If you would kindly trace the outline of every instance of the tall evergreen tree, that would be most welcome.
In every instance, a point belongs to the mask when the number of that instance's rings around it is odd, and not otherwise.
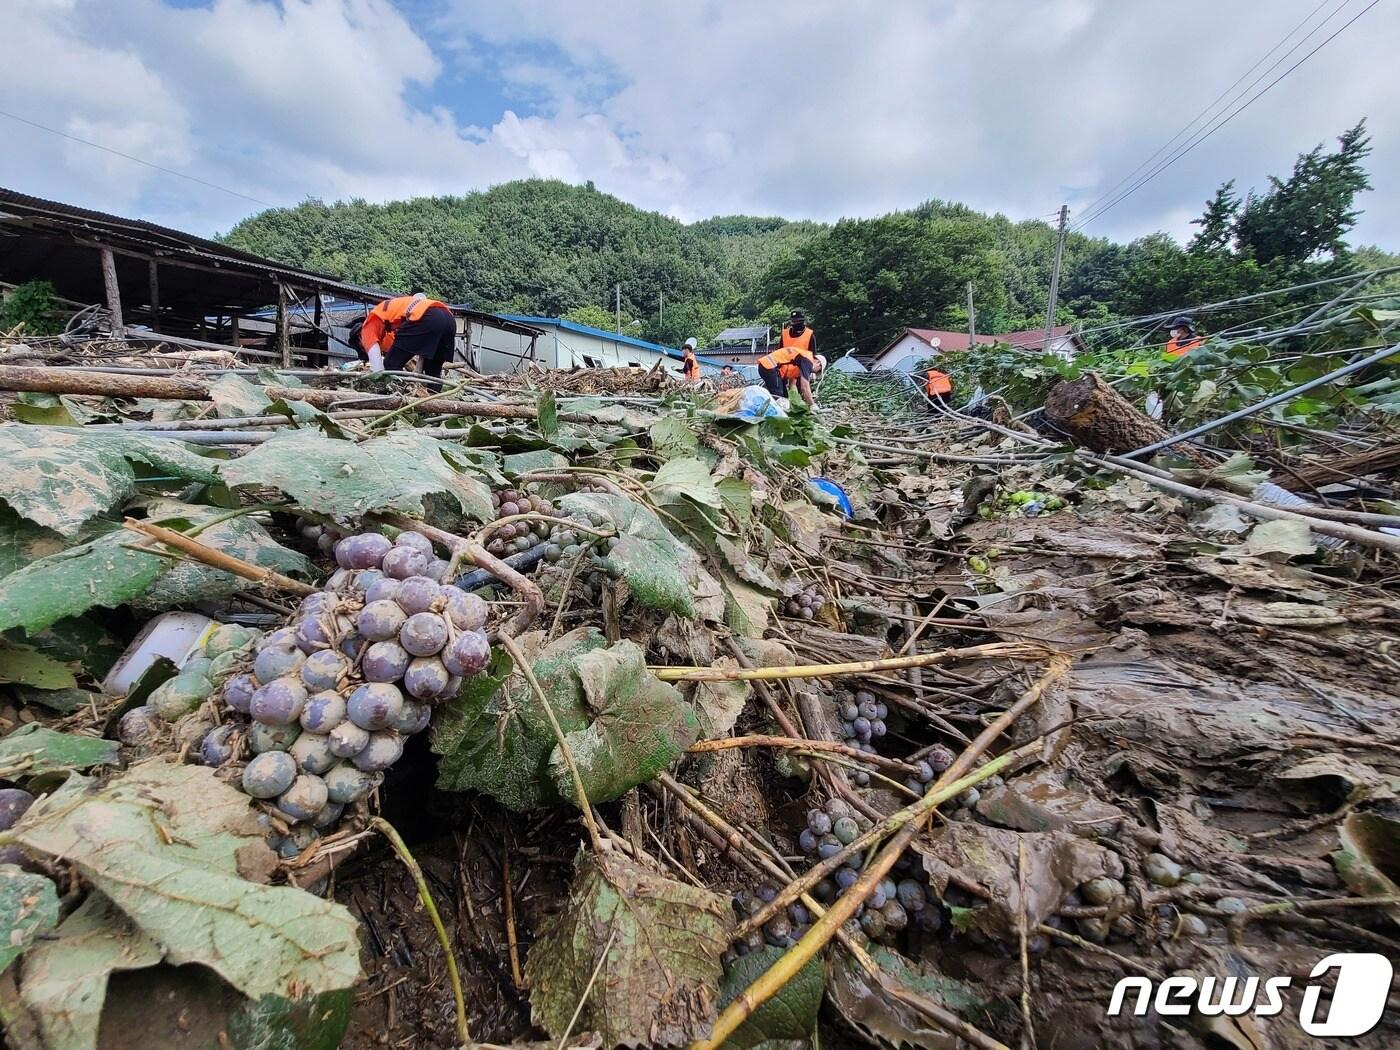
[[[1234,228],[1242,199],[1234,191],[1235,180],[1231,179],[1220,186],[1211,200],[1207,202],[1205,211],[1200,219],[1193,220],[1192,224],[1201,227],[1188,246],[1188,250],[1194,253],[1217,252],[1229,249],[1234,238]]]

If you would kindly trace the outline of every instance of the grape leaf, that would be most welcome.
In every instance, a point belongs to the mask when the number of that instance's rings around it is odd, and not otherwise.
[[[22,646],[0,639],[0,683],[17,683],[43,689],[62,689],[75,687],[77,683],[72,669],[65,664],[28,646]]]
[[[630,788],[648,780],[667,767],[699,737],[699,722],[690,706],[673,686],[662,682],[647,671],[643,649],[625,639],[608,648],[590,651],[579,656],[573,666],[592,722],[583,729],[564,735],[583,784],[586,797],[596,803],[614,800]],[[556,790],[562,798],[576,799],[571,773],[557,745],[548,762]]]
[[[682,417],[678,415],[668,415],[654,422],[649,429],[649,435],[653,449],[658,457],[663,460],[695,455],[699,447],[696,437]]]
[[[0,972],[4,971],[39,934],[54,927],[58,920],[58,902],[54,884],[45,876],[29,873],[12,864],[2,864],[0,868]]]
[[[120,745],[115,741],[58,732],[36,723],[30,723],[22,726],[0,740],[0,769],[18,769],[17,775],[33,776],[45,773],[84,769],[97,765],[117,765]]]
[[[581,854],[568,906],[545,922],[527,958],[526,971],[534,1020],[556,1037],[562,1036],[582,1003],[574,1028],[600,1033],[603,1045],[677,1046],[707,1034],[713,1024],[720,968],[719,957],[731,938],[734,920],[730,903],[710,891],[666,878],[639,863],[615,852],[604,856]],[[588,994],[584,993],[599,962],[601,966]]]
[[[262,388],[233,373],[228,373],[210,386],[209,392],[219,417],[242,417],[263,414],[271,405],[271,400]]]
[[[41,942],[26,953],[19,995],[36,1025],[45,1050],[92,1050],[96,1047],[101,1014],[110,975],[115,971],[149,967],[161,960],[160,946],[144,935],[102,895],[94,892],[58,927],[55,938]]]
[[[537,405],[537,423],[539,431],[546,439],[553,440],[558,436],[560,428],[556,398],[552,390],[547,389],[538,394]]]
[[[806,1042],[812,1037],[824,991],[824,975],[821,961],[819,957],[810,960],[771,998],[761,1005],[734,1032],[723,1045],[730,1050],[749,1050],[771,1040],[792,1040]],[[725,972],[720,988],[719,1010],[723,1010],[784,954],[783,948],[770,947],[736,958]]]
[[[692,619],[696,614],[693,598],[677,553],[683,546],[651,511],[626,497],[605,493],[573,493],[563,497],[557,502],[566,513],[581,513],[596,524],[612,526],[620,538],[610,557],[620,566],[623,578],[638,601],[647,606],[664,609]]]
[[[86,777],[74,774],[53,794],[35,804],[13,831],[18,842],[30,850],[65,859],[117,908],[175,964],[195,963],[208,967],[246,996],[315,994],[351,986],[360,977],[358,923],[346,908],[294,888],[259,885],[240,874],[258,866],[265,876],[272,858],[248,798],[204,767],[146,763],[100,787]]]
[[[57,428],[39,428],[18,424],[0,427],[0,462],[6,465],[0,473],[0,499],[25,518],[70,537],[77,533],[86,522],[122,503],[130,495],[138,480],[133,463],[146,464],[164,474],[212,485],[217,480],[212,461],[200,457],[178,442],[130,433]]]
[[[53,531],[26,519],[4,504],[0,504],[0,579],[38,559],[62,551],[68,542],[64,537]]]
[[[513,453],[503,458],[502,469],[512,477],[536,471],[555,471],[568,466],[568,460],[557,453],[546,449]]]
[[[435,713],[431,748],[440,756],[438,787],[447,790],[481,789],[513,810],[524,811],[561,801],[548,774],[548,760],[557,742],[547,715],[521,675],[513,675],[508,657],[498,653],[487,675],[465,681],[460,695]],[[581,628],[565,635],[539,650],[543,634],[524,635],[519,641],[564,733],[581,729],[588,724],[582,708],[582,690],[572,667],[581,654],[606,646],[606,641],[594,628]]]
[[[724,505],[719,491],[708,467],[699,458],[678,458],[667,461],[657,472],[647,487],[657,505],[671,504],[687,498],[705,506],[720,509]]]
[[[222,477],[231,487],[272,487],[286,493],[307,510],[347,522],[373,511],[397,511],[421,518],[425,513],[425,497],[443,493],[454,500],[463,512],[484,521],[491,517],[489,490],[477,477],[457,471],[452,464],[462,462],[438,441],[407,428],[360,443],[332,439],[315,430],[301,429],[280,433],[237,460],[222,465]]]
[[[117,529],[55,554],[40,559],[0,579],[0,632],[18,626],[31,635],[67,617],[76,616],[96,606],[111,608],[130,602],[144,593],[171,564],[159,555],[129,549],[133,534]]]
[[[94,418],[94,414],[88,411],[72,398],[45,393],[26,393],[18,394],[18,400],[10,405],[10,414],[16,419],[24,423],[57,426],[78,426]]]

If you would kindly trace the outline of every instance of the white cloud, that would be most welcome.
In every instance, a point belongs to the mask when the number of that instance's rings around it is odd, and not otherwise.
[[[877,6],[828,0],[662,4],[640,0],[581,5],[571,0],[418,0],[411,17],[385,0],[217,0],[208,7],[174,10],[156,0],[8,0],[7,22],[25,25],[24,41],[0,67],[0,108],[268,201],[291,204],[305,196],[385,198],[460,192],[528,174],[594,182],[603,190],[686,219],[737,211],[824,219],[875,214],[937,196],[1022,217],[1047,215],[1065,199],[1077,213],[1150,154],[1315,6],[1309,0],[1267,5],[1187,0],[1164,6],[1106,0],[1050,0],[1032,5],[1001,0],[890,0]],[[1288,170],[1295,155],[1368,115],[1376,146],[1358,239],[1400,245],[1400,78],[1375,68],[1374,44],[1400,33],[1400,8],[1381,4],[1238,118],[1094,223],[1088,232],[1124,238],[1163,228],[1180,236],[1218,182],[1234,176],[1242,189]],[[111,210],[134,212],[200,231],[225,228],[252,208],[248,203],[7,121],[0,184]],[[1329,32],[1367,2],[1347,0]]]

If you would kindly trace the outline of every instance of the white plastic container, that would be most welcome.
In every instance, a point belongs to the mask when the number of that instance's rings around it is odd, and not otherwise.
[[[159,657],[165,657],[180,667],[201,647],[218,622],[201,614],[188,612],[168,612],[151,619],[114,665],[102,683],[103,692],[115,696],[124,696]]]

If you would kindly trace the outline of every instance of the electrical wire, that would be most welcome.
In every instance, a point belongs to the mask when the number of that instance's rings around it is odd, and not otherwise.
[[[1381,0],[1372,0],[1369,4],[1259,91],[1208,128],[1199,133],[1165,161],[1112,200],[1091,213],[1084,216],[1074,228],[1074,232],[1079,232],[1088,224],[1098,218],[1130,196],[1168,168],[1191,152],[1269,91],[1378,4]]]
[[[177,170],[164,167],[141,158],[59,130],[7,111],[0,110],[0,115],[15,121],[68,140],[85,145],[167,174],[172,175],[269,208],[276,208],[275,204]]]

